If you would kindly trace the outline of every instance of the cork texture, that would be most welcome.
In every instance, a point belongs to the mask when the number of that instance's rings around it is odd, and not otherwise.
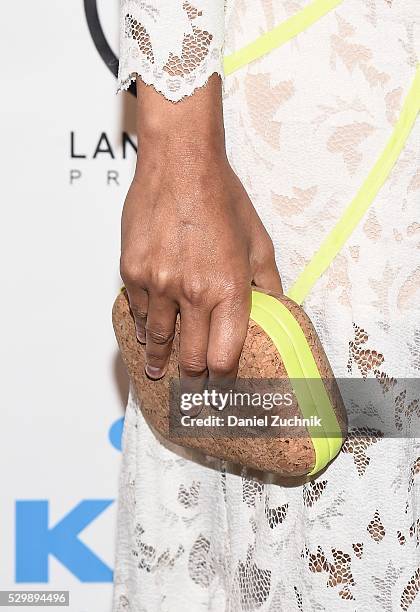
[[[292,432],[282,427],[280,436],[239,437],[235,436],[173,436],[169,430],[169,379],[178,377],[179,321],[177,324],[169,366],[165,377],[157,381],[150,380],[145,373],[145,346],[138,342],[126,292],[122,291],[115,300],[112,313],[113,325],[123,361],[127,369],[133,389],[144,417],[148,424],[164,438],[179,445],[195,449],[205,454],[258,470],[286,476],[302,476],[310,472],[316,462],[312,441],[306,430],[294,427]],[[265,332],[250,319],[247,334],[240,360],[238,378],[288,379],[282,360],[275,346]],[[321,375],[325,381],[326,387],[342,431],[346,433],[346,415],[344,406],[328,360],[313,325],[301,307],[283,295],[272,294],[290,310],[304,331]],[[302,416],[296,403],[291,406],[278,408],[282,417]],[[204,407],[199,417],[204,417],[214,409]]]

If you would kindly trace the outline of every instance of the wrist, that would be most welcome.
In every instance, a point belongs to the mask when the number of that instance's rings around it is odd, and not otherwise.
[[[157,160],[165,161],[176,160],[194,163],[205,160],[222,160],[226,159],[224,134],[219,134],[215,131],[211,133],[203,133],[202,130],[197,133],[192,133],[184,131],[180,132],[158,132],[145,134],[140,138],[139,142],[137,158],[138,162],[143,162]]]
[[[215,176],[221,176],[230,168],[224,148],[209,146],[207,142],[200,144],[195,142],[190,145],[184,139],[179,146],[175,143],[161,148],[157,146],[143,148],[138,154],[134,178],[135,182],[144,183],[144,181],[160,184],[168,182],[188,190],[193,183],[196,189],[198,185],[210,183]]]
[[[176,103],[168,101],[151,87],[145,85],[140,81],[138,85],[137,116],[137,130],[139,150],[138,157],[151,159],[172,156],[180,156],[186,158],[204,158],[208,156],[225,157],[225,142],[220,78],[216,76],[210,78],[207,85],[190,96]]]

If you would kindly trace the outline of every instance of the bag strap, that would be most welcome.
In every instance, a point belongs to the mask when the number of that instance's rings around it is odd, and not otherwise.
[[[388,177],[408,138],[420,109],[420,63],[419,63],[410,89],[406,97],[398,120],[384,149],[356,195],[344,211],[340,218],[287,293],[289,297],[299,304],[303,302],[314,285],[333,261],[361,220]],[[280,24],[251,43],[224,59],[225,74],[228,75],[263,56],[286,42],[310,26],[332,9],[338,6],[343,0],[316,0],[290,18]]]
[[[249,44],[230,55],[224,57],[224,71],[225,75],[229,75],[239,69],[287,42],[306,29],[321,18],[327,13],[341,4],[343,0],[315,0],[291,17],[284,21]]]
[[[344,211],[341,217],[287,293],[289,297],[299,304],[303,302],[313,286],[336,257],[365,214],[388,177],[406,142],[420,110],[420,64],[419,64],[410,90],[406,97],[402,110],[392,133],[384,149],[356,195]]]

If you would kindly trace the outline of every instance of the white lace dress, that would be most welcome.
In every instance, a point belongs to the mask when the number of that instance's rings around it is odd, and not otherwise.
[[[420,610],[420,441],[413,437],[353,436],[330,467],[313,482],[300,486],[284,486],[236,472],[217,461],[199,460],[174,446],[163,445],[150,431],[131,395],[126,415],[118,517],[118,539],[113,612],[210,612],[375,611]],[[419,53],[420,7],[418,0],[346,0],[295,39],[224,79],[224,108],[228,155],[274,241],[279,268],[286,291],[359,188],[389,138],[414,76]],[[376,378],[385,395],[398,389],[397,402],[387,415],[391,420],[408,419],[420,426],[419,400],[406,395],[406,379],[420,376],[420,124],[417,120],[393,170],[369,210],[336,259],[314,287],[304,304],[320,335],[336,376]],[[307,0],[122,0],[121,13],[120,87],[126,88],[137,73],[174,103],[202,86],[215,71],[222,75],[222,56],[235,51],[309,4]],[[359,407],[381,413],[382,405]]]

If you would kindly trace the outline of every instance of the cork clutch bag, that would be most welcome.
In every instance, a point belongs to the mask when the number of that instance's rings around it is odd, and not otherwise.
[[[178,378],[179,323],[177,326],[168,371],[161,380],[153,381],[145,375],[145,347],[138,342],[127,295],[124,288],[115,300],[112,315],[114,329],[124,363],[127,369],[132,386],[145,420],[164,438],[183,446],[197,449],[205,454],[258,470],[288,476],[316,475],[338,454],[346,434],[346,413],[340,393],[329,363],[312,323],[301,307],[283,295],[275,295],[255,289],[252,293],[252,307],[247,336],[239,363],[238,379],[254,381],[265,380],[278,380],[290,385],[293,401],[291,405],[277,408],[279,416],[288,418],[292,424],[265,432],[263,427],[258,430],[257,435],[240,435],[227,431],[195,435],[189,431],[187,435],[175,435],[170,425],[171,417],[169,408],[170,382]],[[205,407],[199,417],[204,417],[215,409]]]

